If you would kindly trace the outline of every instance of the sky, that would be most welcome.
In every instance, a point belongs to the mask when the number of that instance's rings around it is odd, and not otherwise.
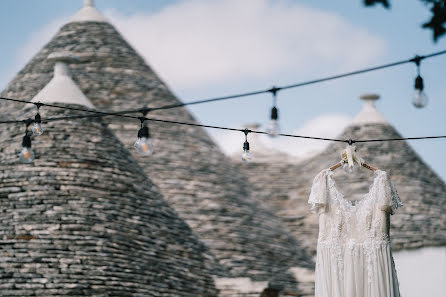
[[[267,0],[160,0],[144,1],[97,0],[96,5],[134,48],[141,54],[180,99],[184,102],[280,86],[387,63],[446,49],[446,37],[434,44],[430,31],[421,29],[420,25],[429,18],[429,10],[419,1],[392,1],[392,10],[387,10],[380,6],[365,8],[360,0],[341,1],[321,0],[317,1]],[[376,107],[404,137],[445,135],[446,88],[443,69],[446,69],[446,55],[423,61],[421,68],[429,103],[424,109],[417,109],[411,104],[416,67],[411,64],[277,93],[281,132],[323,137],[335,137],[361,109],[362,103],[358,96],[365,93],[378,93],[381,97]],[[2,39],[0,50],[0,85],[2,89],[32,57],[82,5],[82,0],[61,1],[57,0],[1,0],[0,5],[0,27]],[[270,93],[230,101],[190,106],[190,110],[202,124],[241,128],[247,123],[260,123],[264,127],[268,121],[272,101]],[[411,147],[446,181],[446,139],[410,141]],[[266,136],[261,138],[267,148],[282,150],[296,157],[303,157],[326,146],[327,142],[279,138],[271,139]],[[213,130],[208,131],[227,154],[240,154],[244,136],[242,133]]]
[[[368,67],[411,58],[416,54],[422,55],[446,49],[446,37],[434,44],[430,31],[421,29],[420,25],[429,18],[429,11],[419,0],[392,1],[392,10],[387,10],[380,6],[365,8],[360,0],[303,0],[299,1],[285,0],[131,0],[97,0],[96,5],[183,102],[258,90],[305,81]],[[411,105],[416,67],[411,64],[277,93],[282,132],[321,137],[336,137],[362,108],[361,93],[378,93],[381,97],[376,107],[404,137],[445,135],[446,87],[444,71],[446,67],[446,55],[423,61],[421,68],[429,103],[424,109],[417,109]],[[14,76],[82,6],[82,0],[0,0],[0,32],[2,39],[0,50],[0,87],[2,90]],[[241,128],[247,123],[267,124],[272,101],[270,93],[229,101],[188,107],[200,123],[211,125]],[[446,139],[410,141],[418,154],[446,181]],[[259,138],[269,150],[280,149],[300,159],[322,148],[328,143],[319,141],[283,138],[271,139],[265,136]],[[243,133],[213,130],[208,131],[227,154],[240,154],[244,137]],[[413,255],[398,254],[397,268],[401,267],[404,289],[416,296],[422,288],[417,280],[412,280]],[[426,256],[426,263],[445,262],[444,249]],[[444,282],[424,283],[429,290],[435,290],[439,297],[444,289]],[[437,277],[445,274],[443,270],[431,272]],[[426,266],[425,275],[430,272],[432,265]],[[255,153],[255,145],[250,148]]]

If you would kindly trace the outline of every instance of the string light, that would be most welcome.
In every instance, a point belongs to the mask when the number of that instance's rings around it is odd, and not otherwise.
[[[276,106],[277,100],[277,92],[281,89],[274,87],[270,89],[271,94],[272,92],[273,100],[273,106],[271,110],[271,117],[270,122],[266,130],[266,131],[270,137],[277,137],[280,133],[280,128],[278,120],[278,110]]]
[[[446,50],[422,56],[416,56],[412,59],[395,62],[378,66],[332,76],[304,82],[283,86],[278,88],[274,87],[270,89],[238,94],[227,96],[189,102],[162,106],[153,108],[141,108],[137,110],[127,110],[116,112],[105,112],[52,104],[34,103],[29,101],[3,97],[0,97],[0,100],[12,101],[27,104],[36,104],[38,111],[34,119],[0,121],[0,124],[27,122],[27,128],[29,124],[34,122],[33,133],[36,135],[41,135],[43,131],[39,110],[40,106],[44,106],[72,110],[89,112],[94,114],[69,116],[54,118],[48,118],[43,122],[49,122],[76,119],[101,117],[108,116],[114,116],[126,118],[136,118],[141,120],[141,127],[138,133],[138,138],[135,144],[135,148],[142,154],[147,155],[153,153],[153,146],[149,132],[148,127],[143,125],[145,120],[200,127],[236,131],[242,131],[246,134],[242,159],[248,162],[251,158],[247,136],[249,132],[261,134],[268,134],[274,136],[279,136],[339,142],[350,142],[347,140],[326,138],[307,136],[284,134],[280,134],[278,123],[278,111],[276,105],[276,94],[278,90],[290,89],[337,79],[396,66],[412,62],[416,62],[418,75],[415,82],[416,95],[413,102],[416,107],[422,107],[426,105],[427,101],[427,97],[424,93],[424,84],[419,69],[421,60],[437,56],[446,54]],[[131,116],[125,114],[141,112],[145,115],[150,110],[160,110],[181,107],[188,105],[205,103],[244,97],[265,93],[267,92],[272,93],[274,98],[273,107],[271,111],[271,120],[276,120],[275,125],[276,131],[269,130],[269,133],[261,131],[243,130],[231,128],[206,125],[173,121]],[[22,143],[22,152],[19,154],[22,161],[28,163],[34,159],[34,154],[31,148],[31,138],[26,130]],[[393,141],[424,139],[433,139],[446,138],[446,136],[427,136],[423,137],[398,138],[388,139],[376,139],[354,140],[354,142],[370,142]]]
[[[394,62],[377,66],[371,67],[340,74],[330,76],[312,80],[301,82],[296,83],[279,87],[277,87],[281,90],[287,90],[310,85],[343,78],[357,75],[393,67],[399,66],[405,64],[414,62],[417,56],[415,58],[407,59]],[[266,89],[262,90],[253,91],[231,95],[207,99],[186,102],[166,105],[153,108],[150,110],[162,110],[176,108],[191,105],[215,102],[229,100],[239,98],[252,96],[267,93],[271,91],[271,89]],[[440,51],[428,54],[422,56],[422,59],[430,59],[430,58],[446,54],[446,50]],[[141,110],[129,110],[120,112],[121,114],[137,112]]]
[[[25,121],[26,128],[25,133],[25,134],[22,140],[22,147],[21,151],[19,155],[20,160],[24,163],[31,163],[35,160],[34,159],[35,156],[33,151],[31,148],[31,138],[28,134],[28,127],[30,124],[32,120],[29,119]]]
[[[251,132],[252,131],[248,129],[244,129],[243,131],[245,135],[245,141],[243,145],[243,152],[241,156],[242,161],[244,162],[248,162],[250,161],[252,157],[250,151],[249,143],[247,140],[247,136],[249,132]]]
[[[135,149],[142,155],[146,155],[145,156],[149,155],[153,153],[153,146],[148,127],[144,124],[146,118],[144,117],[140,117],[141,125],[141,127],[138,132],[137,139],[134,144]]]
[[[44,131],[41,124],[41,117],[39,113],[39,110],[42,104],[40,103],[35,103],[35,104],[37,108],[37,114],[35,115],[34,124],[32,129],[33,135],[38,136],[40,136]]]
[[[248,92],[201,100],[172,104],[151,108],[150,109],[145,107],[134,110],[125,110],[117,112],[103,112],[95,110],[89,110],[71,107],[67,107],[51,104],[41,104],[45,106],[74,110],[84,111],[91,113],[101,114],[104,116],[109,115],[124,116],[124,115],[138,112],[142,112],[146,110],[162,110],[182,107],[190,105],[200,104],[220,101],[252,96],[271,92],[272,89],[266,89],[262,90]],[[345,73],[307,81],[282,86],[277,88],[279,90],[286,90],[324,82],[338,79],[361,74],[398,66],[409,63],[416,62],[417,59],[430,59],[430,58],[446,54],[446,50],[440,51],[421,56],[416,56],[413,58],[376,66]],[[5,97],[0,97],[0,100],[4,100],[25,103],[34,104],[33,102]]]
[[[240,131],[245,133],[245,141],[243,147],[242,160],[246,162],[250,161],[252,157],[250,151],[249,144],[247,140],[247,133],[266,134],[267,132],[244,129],[244,130],[232,128],[206,125],[194,123],[190,123],[173,121],[141,117],[137,117],[117,114],[113,113],[109,114],[102,112],[101,113],[92,115],[79,115],[45,119],[45,122],[50,122],[77,119],[101,117],[107,115],[117,116],[119,117],[140,119],[141,123],[141,127],[138,133],[138,138],[134,145],[138,152],[144,155],[150,155],[153,151],[153,147],[149,132],[148,127],[143,125],[146,120],[159,122],[207,128],[219,129],[233,131]],[[446,136],[429,136],[419,137],[397,138],[378,139],[350,140],[317,137],[288,134],[279,134],[279,136],[306,139],[321,140],[326,141],[350,143],[354,142],[358,143],[373,142],[396,141],[427,139],[446,139]],[[22,122],[26,122],[26,132],[22,142],[22,149],[20,153],[20,160],[25,163],[31,163],[34,159],[34,153],[31,148],[31,138],[28,134],[27,128],[33,121],[32,119],[22,120],[23,121],[16,120],[4,121],[0,121],[0,123],[9,124]],[[25,101],[24,103],[29,103]]]
[[[426,106],[428,102],[428,98],[424,91],[424,84],[423,79],[420,74],[420,66],[421,60],[425,57],[416,56],[413,60],[415,63],[417,67],[417,76],[415,80],[415,91],[412,102],[414,106],[418,108],[422,108]]]
[[[131,116],[122,114],[119,112],[110,113],[97,111],[92,114],[77,115],[52,118],[47,118],[42,122],[52,122],[77,119],[96,118],[107,116],[112,116],[135,119],[139,119],[145,121],[153,121],[157,122],[191,126],[206,128],[217,129],[232,131],[239,131],[243,132],[246,130],[226,127],[206,125],[203,124],[183,122],[159,119]],[[353,140],[355,143],[394,141],[429,139],[437,139],[446,138],[446,136],[424,136],[420,137],[397,138],[375,139]],[[349,140],[308,136],[289,134],[284,134],[282,133],[277,136],[305,139],[320,140],[327,141],[348,143]],[[14,124],[28,122],[32,123],[33,119],[29,119],[25,120],[12,120],[0,121],[0,124]],[[84,110],[70,107],[56,106],[48,104],[41,104],[45,106],[55,107],[65,109],[71,109],[92,112],[91,110]],[[263,134],[267,134],[266,132],[262,131],[249,130],[249,133]],[[31,103],[27,101],[15,99],[7,99],[22,103]]]

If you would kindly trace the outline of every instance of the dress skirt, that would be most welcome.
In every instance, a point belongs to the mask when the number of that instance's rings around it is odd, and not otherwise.
[[[394,263],[389,242],[371,247],[360,244],[347,246],[341,251],[333,246],[318,245],[315,276],[316,278],[315,297],[400,297],[398,281]]]

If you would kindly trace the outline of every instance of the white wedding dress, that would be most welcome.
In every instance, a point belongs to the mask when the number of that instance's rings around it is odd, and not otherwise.
[[[337,188],[330,169],[325,169],[315,177],[308,202],[311,206],[312,211],[319,214],[319,230],[315,277],[315,297],[400,297],[399,286],[391,250],[389,233],[390,223],[390,211],[394,212],[402,203],[387,173],[380,170],[375,170],[373,183],[369,186],[369,192],[355,204],[345,199]]]

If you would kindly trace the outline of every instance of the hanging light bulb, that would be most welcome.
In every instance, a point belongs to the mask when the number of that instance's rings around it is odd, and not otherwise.
[[[40,136],[44,131],[41,124],[41,117],[39,113],[39,110],[40,108],[43,104],[39,102],[35,103],[34,103],[37,108],[37,114],[35,115],[34,124],[32,129],[33,135],[38,136]]]
[[[41,118],[39,113],[37,113],[35,117],[34,124],[32,129],[33,135],[38,136],[40,136],[43,132],[44,131],[41,124]]]
[[[428,98],[424,91],[424,83],[422,77],[418,75],[415,80],[415,91],[412,102],[414,106],[418,108],[422,108],[426,106],[428,102]]]
[[[278,111],[276,107],[274,106],[271,111],[271,119],[267,128],[267,131],[266,131],[270,137],[275,137],[279,135],[280,133],[280,128],[278,120]]]
[[[279,88],[274,87],[269,90],[272,93],[273,97],[273,106],[271,110],[271,119],[267,127],[266,131],[270,137],[275,137],[279,135],[280,133],[280,126],[278,120],[278,110],[276,106],[276,99],[277,101],[276,95]]]
[[[22,149],[19,155],[20,160],[24,163],[32,163],[34,159],[35,156],[33,151],[31,148],[31,138],[28,134],[28,132],[27,131],[24,137],[23,136],[22,145]]]
[[[415,92],[412,101],[413,105],[418,108],[422,108],[426,106],[428,102],[428,98],[424,91],[424,84],[423,79],[420,74],[420,66],[421,60],[425,57],[416,56],[412,61],[416,63],[417,69],[417,76],[415,80]]]
[[[243,145],[243,152],[241,156],[242,161],[244,162],[248,162],[251,160],[252,156],[250,152],[249,143],[247,140],[247,136],[250,131],[251,130],[246,129],[244,130],[245,136],[245,141]]]
[[[249,144],[246,140],[244,143],[242,157],[241,155],[242,161],[247,162],[249,162],[250,161],[252,157],[250,152],[249,149]]]
[[[137,139],[134,144],[135,149],[142,155],[149,155],[153,153],[153,147],[152,140],[151,140],[148,127],[143,125],[145,119],[141,119],[141,127],[138,132],[138,136]]]

